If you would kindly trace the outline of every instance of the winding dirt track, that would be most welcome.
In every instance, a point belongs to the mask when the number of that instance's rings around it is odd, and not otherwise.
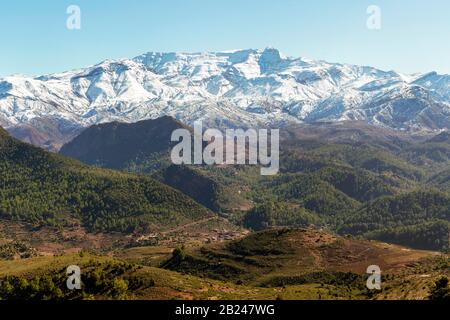
[[[213,216],[214,217],[211,217],[196,221],[180,226],[178,226],[172,229],[166,230],[159,233],[162,235],[166,235],[183,230],[183,229],[197,225],[211,221],[218,218]]]

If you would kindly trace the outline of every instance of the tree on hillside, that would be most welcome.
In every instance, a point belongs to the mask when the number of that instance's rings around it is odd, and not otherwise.
[[[450,292],[449,281],[447,277],[442,277],[436,281],[434,286],[433,287],[430,292],[429,299],[432,300],[446,300],[450,301]]]

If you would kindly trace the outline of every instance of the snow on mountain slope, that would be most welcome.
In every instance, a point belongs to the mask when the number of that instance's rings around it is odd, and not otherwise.
[[[102,122],[118,121],[131,122],[168,115],[173,116],[189,124],[196,120],[202,120],[212,126],[277,126],[292,122],[359,120],[378,125],[403,130],[436,130],[450,128],[450,76],[434,73],[412,76],[378,70],[374,68],[317,61],[300,58],[285,57],[276,49],[268,48],[264,50],[244,50],[210,53],[158,53],[150,52],[129,60],[106,61],[84,69],[37,77],[11,76],[0,79],[0,124],[13,132],[40,132],[38,141],[42,141],[42,133],[48,134],[48,141],[39,144],[55,149],[82,128]],[[19,137],[29,141],[37,140],[29,137]]]

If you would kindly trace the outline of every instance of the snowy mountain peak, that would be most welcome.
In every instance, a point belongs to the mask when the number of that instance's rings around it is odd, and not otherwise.
[[[119,121],[131,122],[168,115],[173,116],[189,124],[199,119],[211,124],[225,126],[281,125],[291,122],[362,120],[378,125],[405,130],[435,130],[448,128],[450,124],[450,76],[431,73],[420,75],[403,75],[393,71],[383,71],[375,68],[288,57],[275,48],[267,48],[260,50],[252,49],[217,52],[189,53],[171,53],[149,52],[131,59],[107,60],[87,68],[37,77],[13,76],[0,79],[0,124],[8,128],[27,126],[40,129],[48,127],[49,118],[59,134],[69,128],[81,128],[102,122]]]

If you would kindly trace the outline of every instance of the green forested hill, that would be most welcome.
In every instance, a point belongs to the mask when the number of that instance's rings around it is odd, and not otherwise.
[[[1,129],[0,136],[0,218],[29,222],[39,225],[81,225],[91,231],[111,231],[132,232],[140,229],[161,228],[187,222],[207,216],[210,212],[181,193],[149,177],[90,167],[65,157],[47,152],[14,139]]]
[[[304,174],[298,173],[296,174],[286,174],[274,179],[266,184],[268,193],[275,196],[276,201],[283,202],[291,202],[300,204],[305,208],[322,216],[333,216],[344,211],[349,211],[355,209],[359,206],[359,202],[340,191],[335,188],[327,182],[312,174]]]
[[[342,224],[345,225],[344,230],[351,231],[351,233],[362,234],[371,230],[386,228],[392,228],[423,223],[432,220],[450,220],[450,197],[448,194],[432,190],[425,191],[419,190],[395,196],[382,197],[378,199],[368,203],[343,219]]]
[[[420,249],[446,250],[450,247],[449,238],[450,222],[443,220],[435,220],[435,221],[412,225],[402,226],[394,228],[383,228],[379,230],[369,232],[365,234],[366,238],[404,245]]]
[[[367,204],[361,208],[346,215],[342,215],[336,219],[337,230],[341,233],[347,233],[364,236],[370,238],[413,246],[419,248],[441,250],[449,247],[450,196],[448,194],[433,190],[420,190],[395,196],[382,197]]]
[[[168,163],[156,173],[154,164],[168,159],[157,150],[168,152],[169,135],[167,130],[161,127],[161,123],[181,125],[173,119],[166,117],[158,120],[124,125],[104,125],[101,129],[94,127],[65,147],[63,151],[76,150],[75,157],[88,163],[94,163],[92,156],[87,162],[83,155],[100,150],[102,160],[96,163],[105,167],[116,168],[115,161],[120,158],[120,169],[137,172],[152,173],[157,179],[179,190],[217,213],[226,214],[235,222],[256,230],[277,226],[304,226],[310,224],[324,226],[335,232],[350,234],[408,245],[419,248],[444,249],[448,246],[448,236],[444,235],[449,222],[450,203],[446,200],[450,191],[450,141],[448,134],[442,133],[436,136],[417,136],[349,122],[341,125],[325,124],[292,126],[282,129],[280,145],[280,173],[273,177],[261,177],[254,166],[172,166]],[[136,132],[147,132],[146,141],[137,143],[135,137]],[[106,139],[105,132],[112,134],[112,140]],[[146,157],[135,157],[138,153]],[[120,157],[114,157],[119,151]],[[133,147],[120,148],[124,145]]]

